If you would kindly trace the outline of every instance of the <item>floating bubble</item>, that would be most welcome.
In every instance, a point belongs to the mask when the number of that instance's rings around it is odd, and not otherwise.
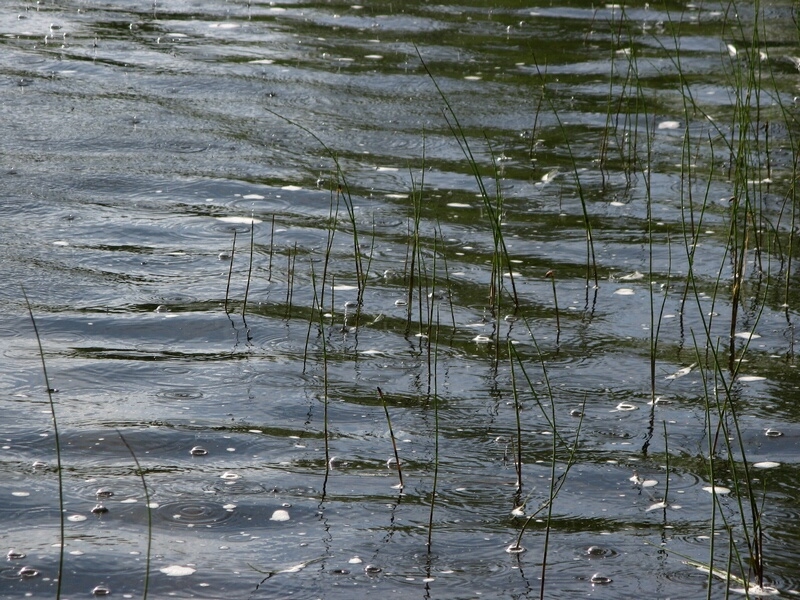
[[[577,409],[572,409],[570,412],[570,416],[577,417],[582,417],[584,413],[581,410]]]
[[[635,270],[634,272],[627,275],[621,276],[618,279],[621,281],[631,281],[640,280],[644,278],[644,274]]]
[[[187,566],[175,565],[169,565],[171,566],[164,567],[160,569],[160,572],[168,576],[177,577],[190,575],[196,572],[196,569]]]
[[[40,573],[38,570],[32,567],[25,566],[20,569],[17,573],[19,577],[26,578],[30,578],[37,577]]]
[[[10,549],[6,555],[7,559],[11,560],[15,560],[22,559],[26,557],[26,553],[18,551],[14,549]]]
[[[690,366],[680,369],[674,373],[665,377],[665,379],[670,380],[677,379],[689,374],[696,365],[696,363],[690,364]]]
[[[514,543],[510,545],[504,550],[508,553],[513,554],[519,554],[525,552],[526,550],[524,547],[516,543]]]
[[[604,576],[598,573],[597,573],[592,576],[590,580],[592,584],[596,584],[600,585],[609,584],[613,581],[610,577]]]
[[[108,488],[99,488],[95,493],[96,497],[99,498],[109,498],[113,496],[114,496],[114,492]]]
[[[756,376],[746,375],[738,378],[738,381],[743,382],[751,382],[762,381],[766,380],[766,377],[760,376]]]
[[[743,588],[730,588],[731,592],[747,595],[749,597],[774,596],[780,595],[780,591],[776,588],[771,586],[760,586],[756,584],[751,584],[746,590]]]
[[[220,477],[221,479],[228,480],[236,480],[241,478],[241,476],[237,474],[230,472],[224,472]]]
[[[12,496],[21,497],[26,497],[30,496],[30,493],[25,491],[14,491],[13,493],[12,491]]]
[[[106,596],[112,594],[109,588],[103,585],[99,585],[92,589],[92,594],[96,596]]]
[[[479,335],[472,339],[473,342],[481,344],[489,343],[491,342],[491,338],[487,336],[483,335]]]
[[[782,463],[770,461],[764,461],[758,462],[753,464],[753,467],[761,469],[769,469],[778,467]]]
[[[105,506],[101,504],[96,504],[91,510],[92,513],[97,515],[102,514],[108,513],[109,509],[105,507]]]
[[[86,521],[87,517],[83,515],[71,515],[66,519],[72,522],[79,522]]]
[[[370,575],[377,574],[381,572],[382,572],[382,568],[379,567],[375,565],[367,564],[364,569],[366,573]]]
[[[744,339],[748,340],[757,339],[761,337],[760,335],[753,332],[747,331],[742,332],[738,332],[733,335],[737,338]]]
[[[361,558],[357,556],[355,556],[348,560],[349,565],[350,564],[360,564],[363,562]]]
[[[676,121],[663,121],[658,124],[658,129],[662,130],[666,129],[667,130],[674,130],[680,128],[680,122]]]
[[[635,294],[634,290],[629,288],[621,288],[616,290],[613,294],[616,295],[627,296],[631,296]]]
[[[616,410],[619,411],[633,411],[638,409],[639,408],[635,405],[631,403],[627,402],[621,402],[616,406]]]
[[[290,520],[290,516],[287,510],[279,509],[273,512],[270,518],[271,521],[277,521],[281,522]]]
[[[765,431],[765,435],[768,437],[780,437],[784,434],[782,432],[770,428]]]
[[[452,203],[447,203],[447,206],[455,208],[471,208],[471,205],[466,203],[454,202],[450,202]]]
[[[707,492],[715,494],[722,495],[728,494],[732,491],[728,488],[723,486],[706,486],[701,489]]]
[[[224,217],[217,217],[217,221],[218,220],[225,223],[238,224],[248,224],[248,225],[252,223],[257,224],[262,222],[261,220],[253,217],[227,216]]]
[[[191,448],[190,453],[193,456],[204,456],[208,454],[208,451],[204,448],[200,446],[193,446],[195,447]]]

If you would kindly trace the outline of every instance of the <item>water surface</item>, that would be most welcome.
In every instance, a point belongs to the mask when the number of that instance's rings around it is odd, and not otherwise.
[[[141,597],[149,569],[149,596],[186,598],[539,597],[551,477],[564,483],[552,505],[544,597],[722,598],[740,584],[700,572],[714,546],[715,568],[747,577],[748,482],[762,510],[766,584],[796,596],[800,439],[794,330],[798,301],[794,153],[798,47],[792,2],[775,2],[759,11],[724,3],[587,6],[583,3],[459,2],[147,2],[9,2],[0,12],[0,122],[3,194],[0,204],[0,407],[2,544],[20,554],[0,568],[0,596],[55,598],[61,541],[54,427],[37,344],[21,290],[25,286],[40,333],[60,436],[65,524],[62,598],[85,597],[100,585],[121,597]],[[717,437],[713,476],[709,456],[717,425],[713,392],[734,402],[740,433],[729,448]],[[510,262],[497,262],[490,215],[499,196],[501,227]],[[750,129],[737,116],[754,69],[763,79],[749,99]],[[405,487],[399,488],[381,388],[397,441]],[[509,554],[527,516],[542,508],[521,539],[526,552]],[[489,294],[497,264],[504,284],[499,296]],[[518,491],[515,455],[522,439],[522,489]],[[553,461],[553,419],[563,442]]]

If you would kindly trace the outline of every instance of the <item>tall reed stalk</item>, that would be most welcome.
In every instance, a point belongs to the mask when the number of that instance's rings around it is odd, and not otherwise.
[[[64,570],[64,562],[66,541],[65,532],[64,487],[60,438],[53,392],[48,375],[44,353],[40,335],[30,302],[24,287],[20,287],[24,298],[37,343],[42,370],[53,426],[56,456],[56,466],[58,481],[59,527],[59,558],[56,585],[56,600],[61,599]]]
[[[233,239],[231,251],[230,255],[229,270],[227,279],[225,297],[224,306],[224,310],[227,315],[229,313],[228,308],[231,278],[232,278],[232,273],[234,262],[236,243],[236,239],[237,233],[234,228],[233,235]]]
[[[493,200],[488,192],[478,163],[470,146],[469,141],[449,100],[425,62],[418,48],[414,47],[425,71],[443,102],[445,106],[444,117],[451,132],[458,143],[464,156],[468,163],[474,179],[478,187],[484,208],[489,218],[494,246],[492,283],[490,287],[490,304],[494,308],[503,286],[503,268],[507,268],[511,289],[511,298],[515,308],[519,308],[519,299],[517,293],[512,264],[501,227],[502,213],[502,195],[497,187]],[[496,186],[499,186],[499,177],[496,165],[494,170]]]
[[[393,451],[398,472],[399,484],[401,491],[404,487],[402,472],[402,467],[400,461],[396,440],[391,423],[391,419],[385,397],[380,387],[377,387],[377,392],[382,403],[386,418],[393,449]]]
[[[144,476],[145,472],[131,446],[119,429],[115,429],[118,435],[130,454],[136,466],[137,472],[141,482],[145,497],[145,506],[147,511],[148,523],[148,528],[146,558],[144,585],[142,600],[147,600],[150,580],[150,568],[151,558],[153,525],[152,520],[152,509],[150,499],[149,489]]]

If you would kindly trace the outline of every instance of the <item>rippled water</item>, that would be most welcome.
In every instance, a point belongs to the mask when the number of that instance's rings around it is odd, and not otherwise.
[[[746,529],[752,531],[745,481],[732,475],[722,439],[712,484],[705,398],[740,365],[731,387],[751,482],[762,513],[766,584],[796,596],[800,438],[794,328],[799,303],[794,199],[798,36],[791,1],[761,7],[720,3],[589,6],[578,2],[371,2],[360,6],[331,2],[46,0],[6,2],[0,10],[0,124],[3,195],[0,201],[0,449],[2,542],[11,553],[0,570],[0,597],[54,598],[61,542],[54,429],[37,345],[21,289],[27,291],[40,333],[60,434],[65,520],[63,596],[141,597],[147,571],[150,598],[539,597],[554,439],[550,406],[562,440],[553,472],[564,484],[552,505],[544,596],[555,598],[725,598],[726,582],[700,572],[715,537],[715,568],[724,570],[735,546],[747,564]],[[520,305],[515,308],[508,276],[496,305],[489,296],[495,247],[490,210],[480,195],[464,142],[493,202],[503,197],[500,220]],[[731,174],[739,137],[735,114],[755,70],[764,93],[750,97],[757,145],[745,147],[747,190]],[[387,403],[406,485],[401,489],[379,387]],[[517,398],[521,402],[522,491],[516,492]],[[689,280],[686,228],[699,234]],[[591,222],[598,281],[594,283],[585,220]],[[750,217],[736,216],[734,196],[751,198]],[[522,540],[525,553],[506,552],[536,509]],[[733,284],[737,251],[746,258],[740,288]],[[430,553],[427,544],[435,475],[436,492]],[[414,253],[415,199],[418,203],[418,253]],[[715,370],[708,347],[725,359]],[[739,437],[731,450],[741,467]]]

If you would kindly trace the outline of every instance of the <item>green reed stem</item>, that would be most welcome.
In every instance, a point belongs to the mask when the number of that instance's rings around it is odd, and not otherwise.
[[[548,103],[561,131],[566,149],[567,149],[570,159],[577,191],[580,200],[586,234],[588,268],[590,269],[594,280],[595,288],[599,287],[599,280],[594,245],[593,232],[586,199],[578,170],[578,165],[572,149],[566,129],[552,99],[546,95]],[[542,83],[544,91],[546,83],[545,76],[540,69],[538,62],[534,56],[534,63]],[[587,271],[587,286],[588,288],[589,273]]]
[[[234,228],[233,235],[233,240],[231,252],[230,256],[229,271],[227,280],[225,297],[224,308],[225,313],[228,314],[228,306],[230,287],[235,252],[237,231]]]
[[[515,454],[515,463],[517,475],[517,495],[521,494],[523,489],[522,478],[522,434],[520,410],[521,409],[517,385],[516,374],[512,352],[509,347],[509,361],[513,396],[517,431],[517,438],[514,450]],[[512,345],[511,340],[508,340],[508,346]]]
[[[377,387],[377,391],[382,403],[384,410],[391,440],[399,477],[399,486],[401,490],[404,488],[401,463],[400,462],[396,439],[393,432],[390,416],[386,400],[380,387]]]
[[[271,282],[272,278],[272,271],[274,248],[274,243],[275,221],[275,215],[273,214],[271,218],[270,246],[269,252],[268,273],[268,282]]]
[[[346,210],[352,229],[353,240],[354,264],[358,289],[358,303],[362,305],[365,283],[365,274],[362,262],[362,255],[359,243],[355,208],[347,179],[339,161],[338,155],[315,133],[310,129],[268,108],[264,108],[267,112],[297,128],[309,135],[323,148],[335,165],[338,182],[337,191],[342,194]]]
[[[148,522],[148,528],[145,577],[144,581],[143,600],[147,600],[150,577],[150,570],[152,539],[152,510],[150,500],[149,490],[144,475],[144,470],[132,448],[121,432],[115,428],[115,430],[123,443],[125,445],[136,465],[137,473],[140,478],[145,496],[145,505],[147,510]]]
[[[428,533],[426,545],[428,555],[430,555],[432,548],[432,540],[434,516],[434,512],[438,487],[439,459],[439,439],[440,429],[439,410],[438,379],[436,373],[436,365],[438,361],[438,338],[439,330],[437,313],[437,326],[435,330],[434,347],[433,393],[432,396],[434,412],[434,470],[432,487],[430,499],[430,506],[428,524]]]
[[[545,278],[549,278],[551,279],[554,302],[556,318],[557,334],[557,344],[560,336],[561,330],[559,310],[557,298],[555,276],[555,270],[548,270],[546,274],[545,273]]]
[[[495,251],[493,255],[497,261],[497,256],[502,255],[509,272],[512,299],[516,309],[520,305],[516,289],[511,260],[508,252],[501,226],[501,214],[497,208],[502,205],[502,195],[498,192],[495,199],[497,204],[492,204],[483,180],[478,163],[473,154],[467,137],[452,106],[422,57],[419,49],[414,46],[423,67],[445,105],[444,117],[450,129],[469,165],[479,190],[483,202],[484,208],[487,212],[492,230]],[[499,179],[496,167],[495,169],[495,180]],[[502,285],[502,272],[500,276]],[[448,117],[448,113],[452,119]]]
[[[242,310],[242,317],[244,320],[246,310],[252,274],[254,247],[254,230],[255,228],[254,219],[251,219],[250,235],[250,252],[248,273],[246,286]]]
[[[65,536],[65,525],[63,475],[60,439],[57,418],[53,396],[53,389],[50,384],[41,339],[31,305],[24,286],[20,286],[23,295],[37,342],[42,369],[53,425],[56,454],[56,462],[58,478],[59,522],[60,547],[56,594],[56,599],[60,600],[61,596],[66,541]]]
[[[329,396],[328,361],[328,357],[327,342],[324,321],[322,314],[322,308],[319,303],[319,298],[315,273],[312,262],[311,269],[311,275],[314,298],[314,303],[317,307],[319,316],[319,323],[322,342],[323,364],[323,424],[325,459],[325,475],[323,485],[323,497],[325,496],[327,484],[330,472],[329,424],[328,418]]]

